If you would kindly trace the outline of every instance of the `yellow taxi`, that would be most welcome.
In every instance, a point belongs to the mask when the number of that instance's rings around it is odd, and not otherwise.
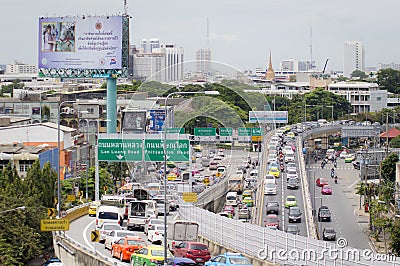
[[[254,203],[253,199],[250,197],[244,197],[242,201],[243,203],[244,204],[248,207],[253,207]]]
[[[242,194],[242,196],[243,198],[250,197],[251,199],[252,195],[252,191],[250,190],[244,190]]]
[[[273,175],[275,178],[279,178],[280,176],[280,171],[277,167],[274,167],[270,168],[268,173],[269,175]]]
[[[97,208],[102,204],[98,201],[94,201],[90,203],[88,211],[88,215],[91,216],[96,216],[96,214]]]
[[[167,175],[167,180],[170,181],[175,181],[177,179],[177,175],[175,173],[171,173]]]
[[[285,135],[288,137],[294,139],[295,138],[295,134],[293,132],[289,132]]]

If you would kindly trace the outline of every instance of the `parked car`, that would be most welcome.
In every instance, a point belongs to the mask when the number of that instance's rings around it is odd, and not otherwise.
[[[318,221],[328,221],[328,223],[331,219],[331,213],[328,207],[326,206],[321,206],[318,211]]]
[[[269,201],[266,205],[266,213],[269,214],[273,213],[274,214],[278,214],[279,210],[279,203],[276,201]]]
[[[331,195],[332,193],[332,188],[328,185],[326,185],[322,187],[321,193],[324,195]]]
[[[322,187],[326,185],[328,185],[328,181],[324,178],[317,178],[316,183],[317,186]]]
[[[270,227],[268,228],[274,227],[274,229],[279,229],[279,220],[277,215],[275,214],[268,214],[265,221],[264,220],[265,227]]]
[[[132,237],[126,236],[128,237],[121,238],[119,239],[112,245],[111,252],[112,257],[115,257],[120,259],[120,261],[130,261],[131,255],[136,251],[142,248],[147,246],[147,244],[142,238],[138,237]]]
[[[210,253],[209,249],[208,251],[208,246],[202,243],[198,242],[185,241],[178,244],[173,247],[172,252],[175,257],[183,257],[191,259],[197,263],[199,263],[203,264],[211,258]]]
[[[322,236],[323,234],[323,240],[334,241],[336,240],[336,231],[332,228],[324,228],[323,231]]]
[[[229,252],[222,254],[215,257],[211,259],[205,263],[205,266],[212,266],[233,265],[252,266],[252,264],[249,259],[238,253],[227,253]]]
[[[302,215],[301,211],[299,207],[295,206],[296,207],[290,207],[289,210],[288,215],[288,219],[289,223],[292,222],[301,222],[301,215]]]

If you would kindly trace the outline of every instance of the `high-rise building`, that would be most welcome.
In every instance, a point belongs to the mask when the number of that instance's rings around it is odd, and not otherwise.
[[[208,48],[206,49],[200,49],[196,50],[196,71],[197,73],[208,74],[211,72],[211,52]]]
[[[32,65],[25,64],[19,61],[15,61],[14,64],[7,64],[6,67],[6,74],[33,74],[37,73],[37,69],[36,66]]]
[[[343,73],[345,77],[349,77],[354,70],[357,70],[364,71],[365,67],[365,55],[364,48],[362,43],[358,41],[347,41],[344,45],[344,52],[343,69]]]

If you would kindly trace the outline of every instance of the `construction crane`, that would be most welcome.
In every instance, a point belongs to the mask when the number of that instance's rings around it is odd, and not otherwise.
[[[329,60],[329,58],[327,58],[323,69],[322,73],[323,75],[326,69],[327,64]]]

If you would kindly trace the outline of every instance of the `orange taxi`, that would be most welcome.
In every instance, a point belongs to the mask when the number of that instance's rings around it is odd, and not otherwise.
[[[126,236],[128,237],[121,238],[116,241],[112,246],[111,252],[112,256],[118,258],[122,261],[130,261],[131,257],[132,254],[136,251],[142,248],[147,246],[147,243],[142,238],[135,236]]]

